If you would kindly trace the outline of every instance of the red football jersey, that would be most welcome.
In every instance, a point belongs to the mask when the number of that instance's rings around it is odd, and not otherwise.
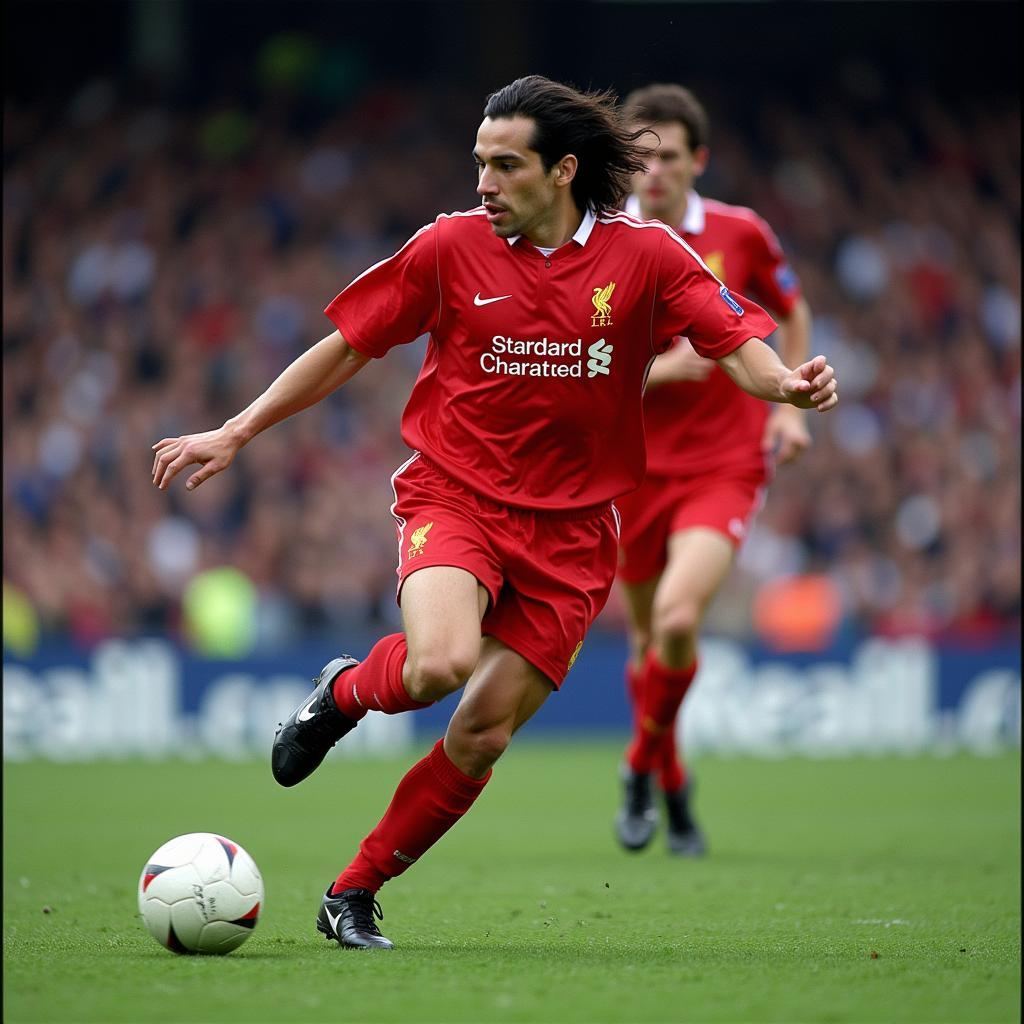
[[[776,327],[772,319],[753,303],[735,300],[678,235],[660,223],[644,223],[624,213],[587,214],[574,238],[547,257],[524,238],[501,239],[492,232],[482,208],[439,217],[416,233],[399,252],[363,272],[325,310],[350,345],[367,356],[381,357],[394,346],[430,334],[425,360],[403,415],[403,439],[446,473],[474,491],[508,505],[538,509],[573,509],[601,505],[637,487],[645,472],[642,392],[649,363],[677,335],[685,334],[700,354],[718,359],[753,337],[763,338]]]
[[[770,406],[736,386],[719,367],[714,367],[706,380],[665,383],[648,390],[644,403],[649,473],[672,476],[700,474],[712,468],[763,469],[766,461],[760,446]],[[734,293],[755,298],[774,314],[788,315],[800,295],[799,285],[770,226],[752,210],[705,199],[690,192],[685,220],[677,231],[721,281]]]

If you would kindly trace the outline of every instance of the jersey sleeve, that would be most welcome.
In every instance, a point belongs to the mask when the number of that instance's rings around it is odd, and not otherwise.
[[[787,260],[776,235],[766,221],[754,214],[751,221],[748,243],[751,259],[751,291],[774,312],[784,316],[790,313],[802,293],[799,280]]]
[[[382,357],[394,346],[411,342],[435,327],[440,303],[437,251],[437,222],[422,227],[397,253],[372,266],[353,281],[326,307],[325,312],[351,346],[362,354],[375,358]]]
[[[765,339],[778,326],[762,308],[743,296],[734,296],[682,239],[667,233],[663,239],[652,325],[652,341],[657,352],[665,351],[674,335],[685,335],[699,355],[718,360],[754,337]]]

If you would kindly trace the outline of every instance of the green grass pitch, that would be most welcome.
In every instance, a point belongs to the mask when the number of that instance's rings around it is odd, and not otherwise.
[[[384,932],[397,943],[393,953],[343,952],[314,932],[314,918],[323,889],[378,818],[405,767],[413,761],[331,761],[295,791],[276,788],[266,764],[188,763],[15,764],[5,767],[4,939],[5,1022],[319,1022],[946,1021],[1019,1020],[1019,757],[753,761],[705,758],[697,763],[698,807],[711,850],[702,863],[670,859],[661,838],[638,856],[619,852],[612,837],[620,748],[612,743],[534,742],[528,736],[510,750],[476,808],[421,863],[383,889]],[[262,870],[268,894],[259,925],[243,948],[223,958],[178,957],[157,946],[136,917],[135,886],[143,863],[158,845],[178,833],[209,830],[228,835],[247,847]]]

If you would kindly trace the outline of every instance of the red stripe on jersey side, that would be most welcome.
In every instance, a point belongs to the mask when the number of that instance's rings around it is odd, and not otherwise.
[[[421,453],[417,451],[395,471],[391,478],[391,484],[394,501],[389,509],[398,529],[398,570],[400,571],[403,559],[404,541],[404,532],[407,524],[405,519],[397,515],[396,510],[398,502],[398,498],[395,483],[398,477],[420,457]]]

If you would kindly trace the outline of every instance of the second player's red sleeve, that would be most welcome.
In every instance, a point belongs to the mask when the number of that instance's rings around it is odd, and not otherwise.
[[[764,339],[778,326],[765,311],[746,297],[733,295],[704,265],[689,246],[673,235],[666,234],[662,247],[658,278],[658,290],[652,323],[652,338],[656,352],[664,351],[674,335],[685,335],[699,354],[707,358],[718,359],[728,354],[753,337]]]
[[[779,241],[770,226],[761,218],[753,215],[747,244],[751,260],[751,289],[772,311],[785,317],[791,312],[801,294],[799,280],[787,261]]]
[[[325,312],[351,346],[364,355],[376,358],[383,356],[394,346],[411,342],[434,328],[439,310],[440,296],[437,263],[437,222],[423,227],[394,255],[374,265],[354,280],[326,307]]]

